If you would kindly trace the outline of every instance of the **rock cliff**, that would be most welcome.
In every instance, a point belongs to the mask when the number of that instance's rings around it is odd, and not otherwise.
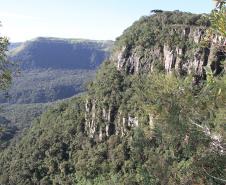
[[[203,47],[202,42],[205,35],[206,28],[202,28],[198,26],[194,27],[187,27],[182,25],[176,29],[173,29],[173,35],[180,35],[179,36],[181,41],[184,42],[179,45],[175,44],[169,45],[168,43],[158,46],[154,46],[150,48],[143,48],[139,45],[134,48],[129,50],[128,46],[124,46],[119,50],[113,54],[111,59],[116,64],[118,71],[125,71],[129,74],[148,72],[150,72],[154,70],[156,66],[156,62],[164,69],[166,73],[171,73],[173,70],[182,75],[192,74],[200,78],[205,78],[205,72],[204,70],[205,66],[210,66],[217,75],[221,70],[220,64],[224,57],[221,51],[218,51],[215,42],[209,43],[208,46]],[[216,42],[226,43],[225,39],[214,35]],[[140,54],[140,49],[142,49],[142,54]],[[170,37],[171,35],[166,35],[166,37]]]
[[[206,31],[209,25],[208,19],[207,21],[204,15],[195,15],[187,13],[175,12],[161,12],[142,18],[125,31],[122,36],[117,39],[112,55],[111,53],[110,61],[120,73],[125,75],[122,79],[126,76],[140,75],[154,71],[163,71],[168,74],[175,72],[179,75],[185,75],[190,74],[194,76],[194,82],[197,83],[206,77],[205,68],[207,66],[211,67],[215,74],[219,74],[222,71],[221,62],[225,57],[221,50],[217,49],[217,43],[225,44],[225,39],[215,35],[213,37],[213,42],[209,43],[202,42],[206,35]],[[98,99],[94,94],[87,97],[86,108],[86,123],[85,129],[87,134],[92,138],[96,138],[100,141],[105,137],[115,134],[122,136],[126,134],[126,131],[139,125],[139,117],[130,110],[125,113],[125,111],[120,110],[121,102],[116,106],[109,105],[108,108],[104,108],[97,103]],[[153,125],[153,118],[149,114],[148,121],[152,127]],[[187,19],[187,23],[183,21]],[[114,97],[118,95],[110,95]],[[134,107],[129,109],[135,109]]]

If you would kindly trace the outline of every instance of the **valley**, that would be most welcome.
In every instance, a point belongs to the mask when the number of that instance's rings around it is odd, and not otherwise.
[[[113,41],[96,41],[81,39],[40,38],[38,38],[22,43],[12,43],[9,47],[8,57],[11,62],[14,73],[13,79],[9,89],[4,92],[1,92],[0,100],[1,106],[0,116],[4,121],[0,125],[5,130],[1,134],[1,148],[5,148],[11,140],[16,139],[25,130],[31,126],[32,121],[43,113],[50,105],[55,104],[59,101],[84,93],[86,90],[86,86],[90,81],[94,79],[96,71],[104,60],[108,57],[112,46]]]
[[[149,14],[141,17],[130,26],[124,30],[122,34],[113,41],[102,41],[78,39],[63,39],[51,37],[39,37],[30,41],[12,44],[6,54],[7,40],[2,39],[2,62],[7,64],[6,57],[15,63],[11,68],[13,76],[12,80],[9,71],[3,67],[0,84],[3,90],[0,100],[1,104],[0,117],[0,185],[225,185],[226,179],[226,149],[225,145],[226,137],[226,77],[225,73],[226,49],[226,37],[225,33],[226,23],[226,1],[217,1],[215,8],[210,14],[202,13],[191,13],[177,10],[173,11],[165,11],[158,9],[151,10]],[[6,86],[12,81],[11,87]]]
[[[8,56],[9,60],[13,62],[13,70],[15,72],[11,87],[7,92],[7,98],[5,98],[3,94],[0,99],[0,103],[42,103],[55,101],[61,99],[68,98],[79,93],[84,92],[85,87],[85,83],[93,79],[95,74],[95,71],[109,55],[113,42],[111,41],[97,41],[77,39],[44,38],[38,38],[22,43],[11,44]]]

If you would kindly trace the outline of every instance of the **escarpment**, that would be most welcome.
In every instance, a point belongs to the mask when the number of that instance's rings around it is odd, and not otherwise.
[[[86,121],[85,126],[85,131],[89,137],[93,138],[97,138],[98,141],[102,141],[102,139],[110,136],[114,134],[121,136],[125,135],[127,131],[134,127],[138,127],[139,125],[138,117],[130,115],[131,114],[123,115],[121,111],[117,112],[111,107],[107,109],[103,108],[102,111],[98,111],[95,103],[96,102],[89,99],[86,103],[86,112],[85,117]]]
[[[219,74],[221,70],[220,63],[225,57],[222,51],[219,50],[216,43],[220,43],[225,46],[226,41],[223,37],[216,35],[213,36],[211,43],[205,43],[204,39],[206,36],[206,31],[209,25],[208,20],[205,20],[205,15],[194,15],[176,12],[162,12],[148,17],[144,17],[124,32],[124,33],[118,40],[116,44],[116,50],[112,55],[111,59],[116,65],[118,70],[127,72],[129,74],[134,74],[153,71],[155,68],[163,70],[167,73],[174,71],[182,75],[191,74],[200,78],[206,77],[205,76],[204,66],[210,66],[213,71],[217,74]],[[188,21],[184,21],[179,18],[176,21],[175,15],[180,16],[183,20],[183,17],[190,17]]]
[[[183,43],[177,45],[173,43],[170,46],[167,42],[159,46],[154,46],[150,48],[147,48],[139,46],[135,46],[135,48],[128,50],[127,46],[122,47],[120,50],[113,54],[112,59],[115,63],[119,71],[125,71],[129,74],[148,72],[153,71],[156,67],[166,71],[166,73],[171,73],[173,70],[182,75],[193,74],[201,78],[203,77],[204,73],[204,67],[209,65],[215,73],[219,74],[221,70],[220,63],[223,59],[223,55],[221,51],[217,51],[216,47],[214,43],[210,43],[208,47],[201,47],[201,42],[205,32],[206,28],[194,27],[185,27],[181,26],[181,27],[173,29],[173,34],[165,37],[171,37],[175,36],[180,38]],[[216,39],[221,40],[221,37]],[[225,41],[222,42],[225,43]]]
[[[201,80],[206,78],[205,67],[210,67],[215,74],[219,74],[222,70],[221,61],[225,59],[225,56],[221,50],[219,50],[216,43],[220,43],[225,44],[226,40],[220,36],[214,35],[211,43],[203,42],[206,35],[206,31],[210,24],[204,15],[194,15],[189,13],[173,12],[160,12],[147,17],[143,17],[124,32],[116,41],[113,53],[111,54],[110,61],[105,65],[113,65],[112,70],[104,73],[97,85],[105,78],[109,78],[108,76],[113,70],[117,70],[117,76],[123,76],[120,80],[124,83],[124,79],[133,76],[137,76],[147,74],[156,71],[160,71],[167,74],[176,73],[180,76],[192,75],[196,84]],[[119,109],[124,102],[120,96],[124,97],[132,85],[118,89],[118,94],[112,92],[114,88],[109,90],[109,95],[103,94],[99,100],[94,94],[88,95],[86,106],[86,133],[92,138],[96,137],[100,140],[113,134],[116,134],[121,136],[125,135],[128,130],[139,125],[139,116],[135,109],[140,109],[135,104],[126,111]],[[107,86],[117,86],[112,78],[107,81]],[[102,105],[98,105],[97,101],[105,101],[107,105],[106,110]],[[146,121],[152,122],[150,115]],[[109,99],[113,99],[117,99],[110,103]],[[106,88],[101,85],[99,84],[100,88]],[[117,78],[115,75],[113,78]]]
[[[102,64],[93,81],[88,84],[87,93],[62,102],[53,106],[33,123],[32,127],[27,130],[17,144],[11,145],[4,151],[0,153],[0,184],[7,185],[37,185],[53,184],[57,185],[86,184],[114,184],[121,185],[154,184],[158,185],[173,184],[198,184],[203,185],[210,184],[215,185],[224,184],[213,178],[226,179],[225,174],[221,173],[225,170],[226,152],[224,145],[226,137],[225,130],[226,80],[225,74],[214,77],[210,71],[205,72],[205,66],[210,66],[216,75],[221,72],[220,61],[225,58],[221,50],[217,49],[216,43],[226,41],[218,36],[214,36],[213,42],[202,46],[202,38],[209,23],[205,16],[179,12],[163,12],[158,10],[156,14],[142,18],[124,32],[122,36],[118,38],[110,58]],[[197,84],[193,84],[194,79],[201,82]],[[205,172],[210,172],[211,176]]]

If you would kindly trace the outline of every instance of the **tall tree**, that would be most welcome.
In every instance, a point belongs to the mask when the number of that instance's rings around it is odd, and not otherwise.
[[[0,36],[0,90],[2,90],[6,89],[9,85],[11,81],[11,73],[8,60],[7,61],[7,56],[6,54],[9,43],[8,39],[5,37]]]
[[[7,38],[5,37],[0,36],[0,91],[3,90],[4,90],[10,85],[12,77],[11,76],[11,72],[9,63],[7,59],[7,55],[6,53],[8,48],[9,42]],[[4,130],[1,126],[0,128],[0,133]],[[0,25],[1,27],[1,22]]]
[[[214,44],[218,45],[219,49],[220,47],[223,52],[226,52],[226,14],[226,0],[212,0],[215,2],[216,6],[215,8],[212,12],[210,16],[211,26],[209,30],[208,31],[207,37],[210,42],[214,42]],[[214,39],[214,36],[221,36],[217,38],[219,39]]]

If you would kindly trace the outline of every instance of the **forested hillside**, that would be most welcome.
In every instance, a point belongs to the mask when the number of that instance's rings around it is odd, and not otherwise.
[[[27,129],[31,127],[31,125],[32,121],[43,113],[47,108],[51,104],[16,104],[12,105],[6,104],[5,105],[1,105],[0,118],[0,128],[2,129],[0,133],[0,150],[2,150],[7,147],[10,143],[11,142],[15,142],[22,133]]]
[[[42,113],[49,104],[48,102],[53,102],[74,96],[84,92],[86,87],[86,83],[94,79],[96,70],[101,63],[108,57],[112,43],[111,41],[96,41],[77,39],[42,38],[38,38],[33,40],[22,43],[13,43],[8,46],[8,58],[12,64],[13,77],[9,90],[8,88],[1,92],[0,97],[0,102],[6,104],[2,104],[0,114],[1,117],[0,126],[3,130],[0,134],[0,147],[4,148],[11,142],[17,139],[25,130],[31,126],[32,121]]]
[[[86,83],[92,80],[95,76],[96,70],[83,70],[77,69],[73,70],[53,69],[48,69],[40,70],[25,70],[21,72],[18,76],[13,79],[11,87],[1,94],[0,102],[5,103],[15,104],[42,103],[51,102],[62,99],[68,98],[85,91]]]
[[[110,50],[112,46],[113,41],[97,41],[77,39],[42,38],[38,38],[33,40],[22,43],[17,43],[9,45],[9,59],[14,65],[14,71],[20,71],[14,75],[14,76],[11,88],[4,93],[7,95],[1,94],[0,101],[2,103],[42,103],[55,101],[59,99],[69,98],[84,91],[86,82],[94,79],[95,71],[99,66],[109,55]]]
[[[0,153],[0,183],[4,185],[13,184],[24,185],[41,184],[39,185],[56,184],[64,185],[68,184],[95,185],[113,184],[124,185],[180,185],[224,185],[226,178],[226,153],[225,149],[226,133],[225,127],[226,83],[222,61],[225,60],[224,49],[218,47],[220,43],[225,43],[225,38],[217,34],[210,37],[216,38],[218,42],[211,41],[202,43],[206,36],[210,25],[209,19],[204,15],[195,15],[190,13],[162,11],[155,11],[149,16],[143,17],[126,30],[117,40],[110,58],[103,63],[95,78],[88,86],[88,92],[81,96],[55,106],[50,109],[35,121],[33,125],[17,144],[11,146]]]

